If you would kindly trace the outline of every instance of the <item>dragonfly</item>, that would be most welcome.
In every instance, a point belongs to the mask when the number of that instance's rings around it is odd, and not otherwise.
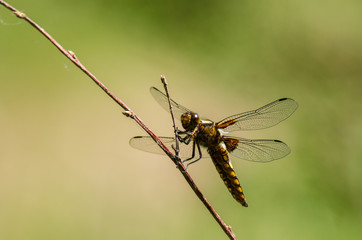
[[[199,160],[203,157],[210,156],[216,169],[227,188],[235,200],[245,207],[249,207],[238,178],[235,172],[230,159],[229,154],[241,159],[256,162],[268,162],[282,158],[288,155],[291,151],[287,144],[279,140],[261,139],[249,139],[227,135],[228,133],[236,131],[265,129],[276,125],[287,118],[294,113],[298,106],[297,102],[290,98],[281,98],[270,103],[255,110],[244,112],[227,117],[217,122],[202,117],[197,113],[185,107],[170,99],[174,114],[177,119],[181,120],[181,124],[184,130],[178,130],[178,140],[180,140],[180,151],[183,162],[189,162],[187,166]],[[130,145],[134,148],[151,153],[164,154],[160,147],[148,136],[137,136],[130,139]],[[151,87],[150,90],[152,96],[166,111],[170,110],[167,96],[155,87]],[[172,149],[175,145],[176,137],[159,137],[164,144]]]

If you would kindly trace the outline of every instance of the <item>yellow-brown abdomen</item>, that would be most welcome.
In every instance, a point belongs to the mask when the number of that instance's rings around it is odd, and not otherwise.
[[[238,179],[229,161],[229,157],[227,152],[225,148],[220,144],[218,146],[214,147],[210,147],[208,148],[208,152],[210,155],[216,168],[229,191],[236,200],[244,206],[247,207],[248,205],[247,203]]]

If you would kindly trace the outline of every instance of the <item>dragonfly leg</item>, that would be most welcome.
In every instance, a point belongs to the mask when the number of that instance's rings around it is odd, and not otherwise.
[[[191,142],[192,136],[190,135],[191,136],[187,136],[181,141],[187,145]]]
[[[184,132],[179,132],[179,133],[187,135],[184,137],[179,136],[181,135],[177,135],[178,139],[181,143],[183,143],[187,145],[191,142],[193,134],[189,132],[183,131]]]
[[[190,143],[193,138],[193,137],[198,131],[198,126],[192,131],[194,132],[182,131],[178,130],[178,134],[186,134],[186,135],[183,139],[182,137],[178,135],[178,140],[179,138],[180,142],[185,143],[187,146]]]
[[[188,161],[194,158],[195,154],[195,143],[198,149],[199,155],[199,156],[195,161],[194,159],[191,163],[190,161],[186,166],[186,170],[185,168],[186,171],[188,167],[192,164],[198,161],[202,158],[202,153],[200,147],[200,145],[194,141],[193,151],[192,158],[187,159],[182,162]]]
[[[194,140],[192,149],[192,153],[191,157],[186,159],[182,161],[183,163],[191,160],[195,157],[195,150],[196,140],[195,142]]]
[[[185,134],[188,132],[186,131],[179,130],[178,127],[176,131],[178,135],[179,134]]]

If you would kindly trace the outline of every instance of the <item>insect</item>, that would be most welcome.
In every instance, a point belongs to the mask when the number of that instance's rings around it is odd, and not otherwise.
[[[230,160],[228,153],[242,159],[257,162],[267,162],[282,158],[290,153],[290,149],[287,144],[278,140],[256,139],[253,140],[244,138],[227,136],[226,133],[237,131],[262,129],[271,127],[286,119],[297,109],[298,105],[296,101],[290,98],[281,98],[255,110],[233,115],[217,122],[202,118],[196,113],[177,103],[171,99],[171,104],[176,118],[180,119],[184,131],[179,131],[180,148],[181,156],[184,162],[189,162],[187,166],[199,160],[203,157],[209,155],[211,158],[221,178],[231,194],[235,199],[245,207],[248,206],[245,196]],[[163,152],[149,136],[136,136],[130,140],[130,145],[134,148],[149,152],[162,154]],[[150,92],[155,99],[165,110],[169,111],[168,97],[155,87],[151,87]],[[171,137],[159,137],[168,146],[172,146],[175,142],[175,138]],[[186,156],[182,156],[183,152]]]

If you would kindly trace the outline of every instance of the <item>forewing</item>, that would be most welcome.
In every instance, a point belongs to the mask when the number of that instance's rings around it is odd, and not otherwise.
[[[216,124],[217,127],[223,129],[223,131],[228,132],[243,130],[254,130],[267,128],[271,127],[288,118],[297,108],[298,104],[295,100],[288,98],[283,98],[275,101],[255,110],[231,116],[222,120]]]
[[[281,141],[277,140],[254,139],[254,140],[247,139],[235,137],[230,137],[230,141],[234,142],[238,141],[234,149],[229,151],[232,155],[245,160],[257,162],[267,162],[275,160],[282,158],[286,156],[290,153],[290,149],[287,144]],[[229,138],[225,138],[226,146]]]
[[[130,145],[134,148],[139,150],[156,154],[164,154],[164,152],[156,143],[151,137],[147,136],[136,136],[132,138],[131,138],[129,142]],[[172,150],[172,146],[175,142],[175,139],[171,137],[160,137],[160,139],[167,147],[171,152]]]
[[[150,136],[137,136],[130,139],[129,144],[134,148],[139,150],[156,154],[164,154],[163,150],[162,150]],[[180,158],[184,160],[185,159],[190,158],[192,155],[193,142],[187,145],[179,142],[180,154]],[[173,152],[173,147],[171,147],[176,145],[176,143],[175,138],[171,137],[159,137],[160,140],[166,145],[169,150]],[[208,157],[207,151],[205,149],[201,149],[202,151],[202,156],[204,157]],[[198,157],[198,153],[196,148],[196,157]]]
[[[168,100],[167,96],[155,87],[151,87],[150,90],[151,94],[158,103],[168,112],[170,111]],[[192,111],[183,106],[175,102],[174,100],[170,99],[174,114],[175,117],[179,119],[183,113],[189,112]]]

